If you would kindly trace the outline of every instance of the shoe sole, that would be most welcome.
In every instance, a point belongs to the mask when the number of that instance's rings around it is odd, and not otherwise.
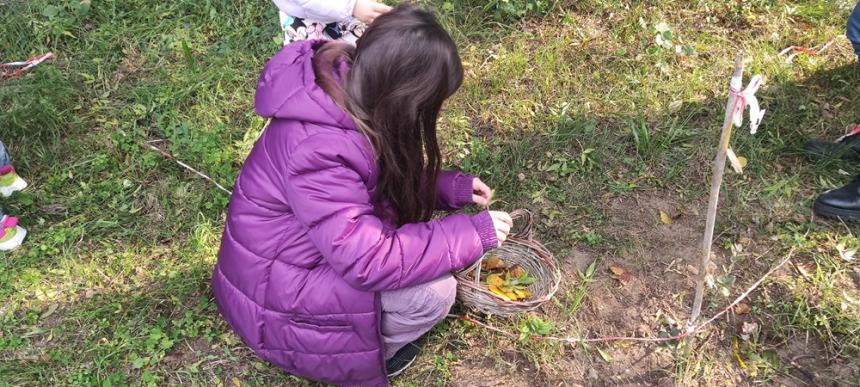
[[[16,227],[16,232],[15,236],[11,239],[5,242],[0,243],[0,251],[9,251],[14,249],[18,247],[22,244],[25,237],[26,237],[27,233],[26,229],[19,226]]]
[[[828,218],[839,219],[845,221],[860,221],[860,210],[854,210],[844,209],[823,204],[816,201],[813,206],[813,211],[819,215]]]
[[[414,358],[409,361],[406,365],[397,371],[391,374],[387,375],[388,378],[393,378],[401,374],[414,363],[417,358],[417,356],[414,357]]]
[[[0,187],[0,196],[6,197],[10,197],[14,192],[24,190],[27,186],[26,181],[19,177],[17,177],[10,186],[6,187]]]

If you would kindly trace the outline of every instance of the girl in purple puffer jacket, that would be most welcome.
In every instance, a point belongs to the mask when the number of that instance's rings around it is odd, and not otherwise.
[[[237,179],[229,207],[219,258],[213,273],[213,291],[220,310],[235,332],[261,357],[291,373],[327,383],[368,386],[387,385],[388,377],[399,373],[418,355],[412,343],[445,317],[454,301],[456,283],[450,273],[468,266],[506,239],[512,223],[507,213],[484,211],[474,215],[461,213],[431,220],[434,209],[453,210],[472,204],[487,206],[492,191],[478,179],[456,172],[440,170],[441,157],[436,135],[436,121],[443,102],[459,88],[464,74],[455,45],[430,12],[403,5],[377,18],[354,47],[342,42],[305,41],[286,46],[267,63],[258,83],[254,107],[259,115],[273,119],[251,151]]]

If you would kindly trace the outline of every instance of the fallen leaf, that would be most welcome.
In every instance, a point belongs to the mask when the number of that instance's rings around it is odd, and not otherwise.
[[[733,351],[737,361],[739,365],[742,369],[747,369],[747,366],[740,356],[738,343],[737,338],[733,339]]]
[[[232,379],[232,384],[236,387],[241,387],[241,383],[238,378],[234,377]]]
[[[750,336],[758,331],[758,324],[754,322],[743,322],[741,330],[741,336],[740,334],[741,339],[745,341],[749,340]]]
[[[509,270],[510,275],[513,277],[517,278],[522,276],[526,272],[518,265],[513,265]]]
[[[659,213],[661,222],[667,225],[671,224],[672,222],[672,218],[665,212],[661,210]]]
[[[842,259],[848,262],[854,261],[855,260],[855,256],[858,250],[857,249],[847,250],[844,245],[840,244],[836,246],[836,247]]]
[[[655,29],[656,31],[661,33],[671,31],[671,29],[667,23],[662,21],[655,25]]]
[[[750,313],[750,307],[748,304],[744,303],[740,303],[736,305],[734,309],[736,314],[741,315]]]
[[[599,348],[596,348],[601,358],[608,363],[612,363],[614,360],[614,358],[609,354],[605,352]]]
[[[686,268],[690,273],[694,275],[698,275],[699,271],[695,266],[688,264]]]
[[[499,274],[492,274],[487,277],[487,284],[491,286],[495,286],[498,287],[504,285],[504,281]]]
[[[795,265],[797,268],[800,274],[807,278],[811,278],[814,276],[816,269],[816,264],[811,262],[802,262]]]
[[[609,269],[613,273],[612,277],[620,282],[624,286],[628,285],[632,280],[632,275],[623,267],[619,265],[611,265]]]
[[[482,269],[490,271],[493,270],[502,270],[506,268],[505,264],[499,257],[495,255],[491,255],[482,262]]]
[[[530,291],[526,289],[515,289],[514,292],[518,299],[526,299],[531,297],[532,295]]]
[[[626,269],[619,265],[611,265],[609,268],[612,273],[617,276],[624,275],[622,274],[628,273]]]
[[[489,285],[488,288],[492,293],[501,298],[507,301],[513,301],[507,294],[507,293],[503,291],[498,287],[494,285]]]
[[[40,317],[40,319],[44,319],[52,315],[58,308],[58,304],[51,304],[48,308],[46,312],[43,313]]]
[[[746,163],[745,158],[736,156],[736,155],[731,148],[726,149],[727,154],[726,155],[734,171],[739,174],[743,173],[743,167]],[[745,160],[742,163],[741,159]]]

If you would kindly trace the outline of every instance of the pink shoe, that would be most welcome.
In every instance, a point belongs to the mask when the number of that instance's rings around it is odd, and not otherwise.
[[[27,233],[25,229],[19,226],[18,225],[18,217],[3,216],[0,220],[0,251],[7,251],[15,249],[21,245]]]

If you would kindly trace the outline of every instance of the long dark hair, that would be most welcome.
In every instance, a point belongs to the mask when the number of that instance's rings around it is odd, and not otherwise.
[[[454,42],[431,13],[409,5],[402,5],[377,18],[367,29],[354,48],[344,43],[330,41],[316,50],[313,63],[317,84],[354,118],[357,126],[370,141],[379,160],[380,172],[375,200],[387,199],[395,210],[396,223],[400,225],[429,220],[435,207],[436,197],[435,187],[441,164],[441,155],[436,135],[437,118],[443,102],[459,88],[463,79],[463,68]],[[352,67],[347,73],[345,69],[350,63]]]

